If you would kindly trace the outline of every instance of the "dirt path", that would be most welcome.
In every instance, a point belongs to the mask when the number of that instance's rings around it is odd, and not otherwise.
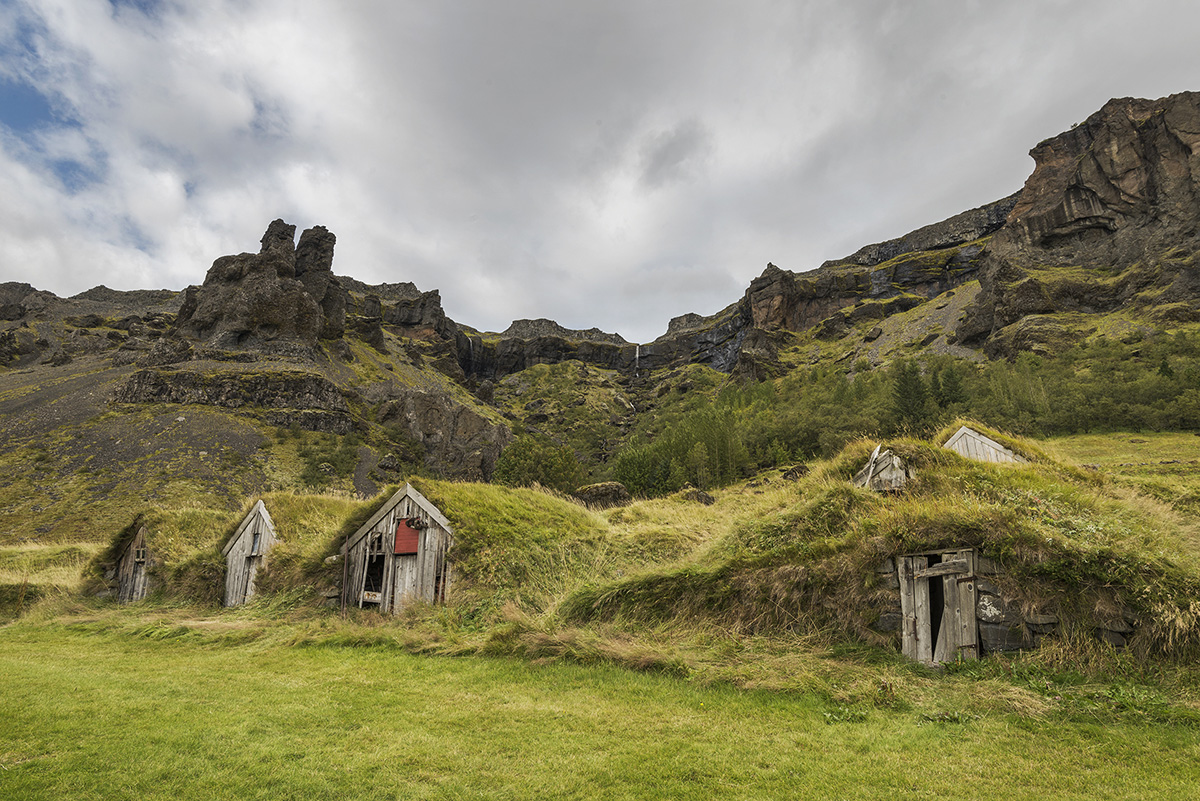
[[[368,476],[378,463],[378,457],[372,449],[364,445],[358,447],[358,463],[355,470],[353,481],[356,492],[365,497],[372,497],[379,492],[379,486]]]

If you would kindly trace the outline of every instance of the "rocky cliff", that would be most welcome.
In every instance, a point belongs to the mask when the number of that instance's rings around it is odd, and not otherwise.
[[[697,363],[750,380],[769,378],[797,364],[833,360],[876,364],[929,347],[968,358],[1007,357],[1021,351],[1054,352],[1094,332],[1100,315],[1125,314],[1129,325],[1154,328],[1200,321],[1200,93],[1185,93],[1157,100],[1114,99],[1078,126],[1033,147],[1034,170],[1020,192],[800,273],[769,265],[730,306],[713,315],[682,314],[653,342],[636,344],[597,329],[573,330],[546,319],[518,320],[501,333],[482,333],[447,318],[438,289],[423,292],[407,281],[371,286],[333,272],[336,236],[320,225],[301,232],[281,219],[270,224],[257,251],[216,258],[201,285],[183,291],[118,292],[101,286],[66,300],[23,283],[0,284],[0,366],[51,371],[84,359],[115,370],[112,397],[121,404],[197,404],[252,413],[267,423],[336,432],[370,432],[378,425],[399,426],[423,448],[427,466],[450,474],[486,477],[512,433],[501,414],[519,426],[521,414],[491,406],[500,381],[530,368],[576,360],[604,372],[605,393],[631,392],[621,405],[631,410],[655,403],[649,384],[659,372]]]
[[[1200,240],[1200,93],[1188,92],[1152,101],[1127,98],[1112,100],[1079,125],[1032,148],[1035,167],[1003,227],[993,238],[981,276],[982,291],[956,332],[960,342],[980,345],[992,355],[1011,355],[1015,347],[1028,346],[1030,330],[1041,324],[1030,316],[1070,312],[1097,314],[1126,309],[1163,323],[1200,321],[1200,280],[1195,259]]]
[[[294,244],[295,226],[278,219],[271,224],[262,239],[259,254],[246,253],[218,258],[209,270],[202,286],[185,289],[176,325],[177,333],[217,349],[246,349],[271,352],[315,345],[318,339],[338,339],[344,332],[347,294],[331,271],[335,237],[321,225],[303,232],[298,246]]]

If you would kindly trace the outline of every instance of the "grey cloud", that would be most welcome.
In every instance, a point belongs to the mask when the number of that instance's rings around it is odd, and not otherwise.
[[[690,119],[681,122],[669,130],[651,135],[644,141],[641,151],[641,183],[650,188],[655,188],[666,183],[685,180],[693,176],[712,147],[711,136],[707,130],[698,120]]]

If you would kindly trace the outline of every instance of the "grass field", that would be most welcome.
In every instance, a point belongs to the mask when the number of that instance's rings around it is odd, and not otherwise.
[[[1080,464],[1091,464],[1129,488],[1168,505],[1185,517],[1184,525],[1200,516],[1200,436],[1190,432],[1117,432],[1105,434],[1093,434],[1054,438],[1042,443],[1056,457],[1068,459]]]
[[[0,797],[12,799],[297,799],[636,798],[755,799],[994,798],[1022,799],[1195,798],[1200,782],[1200,730],[1138,716],[1106,721],[1064,720],[1052,716],[928,714],[906,709],[848,709],[814,695],[737,690],[613,668],[419,656],[388,648],[303,647],[258,643],[229,644],[182,627],[147,627],[140,636],[105,630],[102,625],[15,624],[0,631]]]
[[[1061,438],[1038,444],[1064,465],[1003,470],[942,464],[910,442],[908,449],[932,462],[909,499],[859,498],[841,476],[862,459],[857,451],[797,482],[771,475],[716,491],[713,507],[669,497],[600,512],[584,510],[554,494],[425,480],[423,492],[464,521],[457,531],[477,580],[457,606],[418,608],[396,619],[358,612],[345,619],[315,604],[310,586],[343,519],[370,509],[344,497],[272,494],[273,516],[291,535],[274,559],[277,588],[242,609],[221,610],[195,592],[164,593],[128,606],[79,597],[80,574],[106,542],[13,544],[0,549],[0,606],[17,620],[0,627],[0,799],[270,799],[679,798],[1200,799],[1200,670],[1189,656],[1155,661],[1102,644],[1089,634],[1047,642],[1034,651],[927,669],[885,647],[824,629],[738,629],[718,615],[615,616],[581,622],[556,610],[582,586],[655,574],[707,577],[730,553],[769,553],[776,539],[805,543],[811,521],[830,520],[829,543],[869,517],[873,524],[848,543],[874,543],[901,524],[921,531],[963,508],[1013,507],[1006,524],[1062,537],[1105,536],[1107,545],[1167,551],[1190,568],[1200,547],[1194,504],[1200,503],[1200,436],[1131,433]],[[238,513],[190,506],[156,511],[160,539],[189,553],[214,555]],[[173,583],[209,576],[181,556]],[[856,502],[854,519],[837,517],[838,501]],[[844,587],[830,591],[843,608],[850,600]]]

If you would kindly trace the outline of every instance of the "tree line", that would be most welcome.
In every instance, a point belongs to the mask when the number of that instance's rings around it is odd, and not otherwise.
[[[835,453],[849,440],[862,435],[925,434],[963,414],[1016,434],[1039,436],[1121,430],[1200,430],[1200,336],[1183,332],[1142,339],[1135,335],[1121,340],[1099,337],[1052,358],[1024,352],[1014,360],[978,364],[946,356],[898,359],[885,369],[872,369],[864,358],[847,368],[836,365],[798,369],[777,380],[745,384],[729,383],[707,401],[679,414],[663,413],[629,441],[608,465],[590,467],[626,485],[635,495],[652,496],[673,492],[688,484],[703,489],[726,484],[762,469]],[[495,478],[505,483],[528,483],[528,474],[537,472],[539,483],[571,492],[587,471],[569,448],[530,438],[504,451]]]

